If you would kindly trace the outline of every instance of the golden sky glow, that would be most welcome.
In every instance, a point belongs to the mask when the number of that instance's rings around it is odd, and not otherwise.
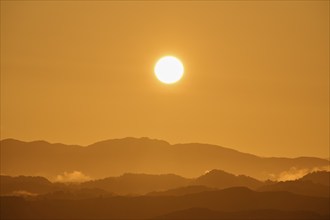
[[[270,156],[291,156],[308,155],[329,157],[329,1],[250,1],[168,2],[102,1],[98,2],[84,1],[53,1],[47,2],[1,1],[1,139],[10,137],[25,140],[43,139],[48,141],[78,144],[89,144],[99,140],[132,136],[138,137],[145,136],[167,140],[172,143],[185,142],[200,142],[217,144],[260,155]],[[185,75],[179,82],[171,85],[162,84],[155,78],[154,67],[158,59],[168,54],[176,56],[184,63]]]

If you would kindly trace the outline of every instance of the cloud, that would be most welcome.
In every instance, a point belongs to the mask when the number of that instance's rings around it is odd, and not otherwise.
[[[57,175],[55,181],[60,182],[82,182],[90,180],[91,178],[88,176],[79,171],[75,171],[71,172],[64,172],[63,174],[59,175]]]
[[[295,167],[291,167],[289,170],[281,172],[277,177],[277,181],[286,181],[295,180],[301,178],[309,173],[318,171],[322,171],[324,170],[328,171],[330,170],[330,166],[324,166],[322,167],[316,167],[308,169],[308,168],[299,169]]]

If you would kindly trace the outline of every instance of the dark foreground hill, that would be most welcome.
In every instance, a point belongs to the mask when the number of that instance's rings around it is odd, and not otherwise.
[[[292,219],[301,220],[322,219],[326,220],[329,216],[324,215],[320,215],[314,212],[306,211],[291,211],[269,210],[260,210],[246,211],[226,212],[216,211],[208,209],[202,208],[193,208],[189,209],[177,211],[160,216],[153,218],[156,219],[173,219],[177,220],[190,219],[220,219],[227,220],[231,219],[236,220],[246,219],[263,220],[273,220],[277,219],[294,220]]]
[[[85,147],[60,144],[51,144],[44,141],[24,142],[11,139],[6,139],[1,141],[0,150],[0,156],[1,174],[12,175],[23,175],[34,176],[41,175],[51,179],[60,174],[66,172],[79,171],[93,178],[104,178],[110,176],[117,176],[127,173],[148,173],[159,174],[174,173],[178,175],[191,178],[196,177],[208,170],[216,169],[225,170],[236,175],[243,174],[259,179],[265,180],[271,178],[276,178],[281,172],[286,171],[293,167],[297,170],[328,166],[330,161],[323,159],[310,157],[290,158],[265,158],[219,146],[206,144],[178,144],[172,145],[164,141],[154,140],[147,138],[125,138],[99,142]]]
[[[1,206],[0,215],[1,219],[138,219],[165,218],[170,213],[176,213],[181,210],[187,210],[195,208],[205,209],[220,212],[232,212],[234,216],[238,215],[247,219],[260,215],[268,217],[275,213],[279,220],[288,216],[292,219],[299,219],[303,213],[307,213],[312,219],[319,219],[329,217],[329,198],[324,198],[304,196],[283,192],[257,192],[244,188],[239,187],[216,191],[211,191],[181,196],[144,196],[134,197],[128,196],[124,197],[120,196],[116,196],[107,198],[102,198],[74,200],[43,199],[27,200],[17,197],[1,197]],[[188,211],[187,216],[191,216],[191,211]],[[238,213],[245,213],[244,217]]]

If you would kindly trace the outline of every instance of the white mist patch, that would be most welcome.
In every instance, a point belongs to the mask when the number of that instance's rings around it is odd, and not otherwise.
[[[79,171],[75,171],[71,172],[64,172],[63,174],[59,175],[56,176],[55,181],[58,182],[82,182],[90,180],[91,178],[88,176]]]
[[[39,195],[37,193],[33,193],[28,191],[22,190],[17,190],[19,191],[15,191],[11,194],[15,196],[30,197]]]
[[[286,181],[295,180],[301,178],[309,173],[319,171],[328,171],[330,170],[330,166],[325,166],[321,167],[307,168],[299,169],[295,167],[291,167],[289,170],[281,172],[277,177],[277,181]]]

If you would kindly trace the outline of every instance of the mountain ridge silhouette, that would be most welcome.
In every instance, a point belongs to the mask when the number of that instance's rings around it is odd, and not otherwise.
[[[40,195],[58,192],[61,196],[60,192],[75,193],[79,190],[97,190],[108,193],[103,193],[109,195],[141,195],[164,196],[169,195],[176,196],[208,191],[212,191],[235,187],[246,187],[260,192],[267,191],[279,192],[284,191],[302,195],[322,197],[330,197],[329,192],[329,185],[320,183],[317,180],[326,176],[330,182],[330,172],[325,172],[321,171],[308,174],[294,181],[276,182],[268,181],[262,182],[250,177],[241,178],[242,174],[237,176],[220,170],[214,170],[194,179],[189,179],[173,174],[154,175],[148,174],[126,174],[116,177],[110,177],[102,179],[91,180],[80,183],[67,183],[51,182],[43,177],[36,177],[22,176],[14,177],[0,175],[0,195],[16,195],[18,191],[23,195]],[[306,177],[310,178],[311,174],[316,180],[314,183],[311,179],[306,180]],[[96,195],[89,194],[93,197]],[[96,194],[103,194],[98,192]]]
[[[257,210],[278,210],[285,213],[291,211],[301,213],[301,212],[316,213],[316,216],[329,216],[329,198],[324,198],[298,195],[286,192],[258,192],[242,187],[236,187],[215,191],[208,191],[180,196],[139,196],[135,197],[127,196],[116,196],[105,198],[98,198],[74,200],[56,199],[29,200],[17,197],[0,197],[1,201],[0,219],[6,219],[10,218],[19,219],[148,219],[174,212],[199,207],[197,208],[206,209],[223,212],[246,212],[255,211],[261,213]],[[249,219],[249,216],[243,216],[243,219]]]
[[[0,151],[1,149],[1,174],[14,175],[24,175],[33,176],[40,175],[49,178],[53,178],[65,172],[79,171],[93,178],[104,178],[108,176],[117,176],[127,172],[134,173],[151,173],[158,174],[173,173],[190,178],[198,176],[208,170],[218,169],[227,171],[236,175],[241,174],[247,175],[262,180],[274,178],[293,167],[300,169],[313,169],[329,165],[329,161],[324,159],[312,157],[285,158],[269,157],[261,157],[254,155],[215,145],[194,143],[188,144],[176,144],[172,145],[167,142],[148,138],[126,138],[122,139],[105,140],[84,147],[77,145],[68,145],[57,143],[53,144],[43,141],[24,142],[13,139],[7,139],[1,140]],[[60,165],[57,161],[61,161]]]

